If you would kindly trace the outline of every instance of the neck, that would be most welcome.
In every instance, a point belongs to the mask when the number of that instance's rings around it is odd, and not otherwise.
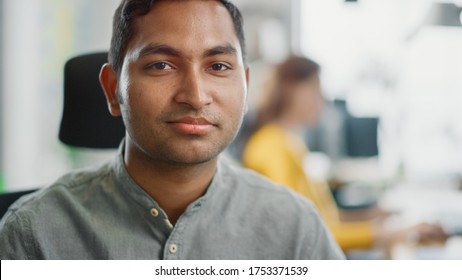
[[[140,187],[155,200],[166,213],[171,223],[175,224],[178,219],[184,212],[189,205],[204,194],[213,178],[217,167],[217,157],[205,163],[186,165],[171,164],[163,162],[156,161],[145,156],[144,157],[136,156],[134,150],[126,146],[124,158],[126,167],[129,174]]]

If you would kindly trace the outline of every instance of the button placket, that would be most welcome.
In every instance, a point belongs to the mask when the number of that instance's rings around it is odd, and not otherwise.
[[[172,230],[174,227],[168,219],[165,219],[165,222],[168,229]]]
[[[183,216],[178,220],[174,226],[167,220],[165,221],[173,227],[172,231],[167,240],[165,244],[164,251],[164,259],[175,260],[182,258],[184,248],[180,248],[183,244],[182,239],[183,241],[187,217]]]

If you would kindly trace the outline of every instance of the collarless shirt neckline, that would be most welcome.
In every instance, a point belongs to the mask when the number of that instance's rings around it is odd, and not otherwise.
[[[118,149],[118,153],[113,164],[113,170],[119,186],[122,190],[124,192],[139,205],[144,208],[149,212],[154,208],[158,209],[167,224],[170,224],[170,229],[173,230],[173,227],[170,223],[166,214],[156,201],[144,191],[142,187],[137,184],[129,174],[124,163],[124,157],[125,139],[123,139]],[[211,199],[216,189],[220,184],[222,173],[222,165],[220,160],[218,160],[217,167],[211,182],[207,188],[206,193],[191,203],[186,209],[177,222],[178,223],[185,216],[189,215],[203,207],[209,199]]]

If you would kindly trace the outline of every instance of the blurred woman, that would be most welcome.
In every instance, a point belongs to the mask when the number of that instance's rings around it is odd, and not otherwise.
[[[381,226],[372,221],[356,222],[344,222],[340,220],[338,208],[328,185],[324,182],[318,182],[311,178],[304,170],[303,166],[304,158],[308,156],[309,151],[303,140],[302,133],[306,128],[315,126],[319,119],[325,102],[322,96],[319,73],[320,69],[319,65],[310,59],[302,57],[291,57],[276,68],[271,81],[271,85],[266,97],[257,112],[257,130],[250,138],[244,150],[242,160],[244,165],[262,174],[272,180],[288,187],[311,200],[315,205],[337,241],[344,251],[354,248],[366,248],[377,242],[386,242],[402,237],[411,232],[416,232],[430,236],[438,236],[442,235],[440,228],[432,225],[423,224],[398,231],[387,231]]]

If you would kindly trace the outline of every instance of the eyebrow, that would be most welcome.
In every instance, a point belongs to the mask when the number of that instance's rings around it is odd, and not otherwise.
[[[181,51],[170,46],[163,44],[150,44],[142,49],[140,52],[140,57],[157,54],[162,54],[170,56],[180,57],[183,53]],[[214,47],[205,51],[203,55],[204,58],[219,55],[237,55],[237,51],[236,48],[229,44]]]
[[[142,49],[140,52],[140,57],[144,56],[156,54],[162,54],[172,56],[177,56],[177,57],[181,55],[180,51],[174,48],[167,45],[162,44],[156,45],[152,45],[150,44]]]
[[[227,45],[221,46],[217,46],[205,51],[204,56],[205,57],[209,57],[219,55],[236,55],[237,53],[237,52],[236,48],[235,48],[229,44]]]

